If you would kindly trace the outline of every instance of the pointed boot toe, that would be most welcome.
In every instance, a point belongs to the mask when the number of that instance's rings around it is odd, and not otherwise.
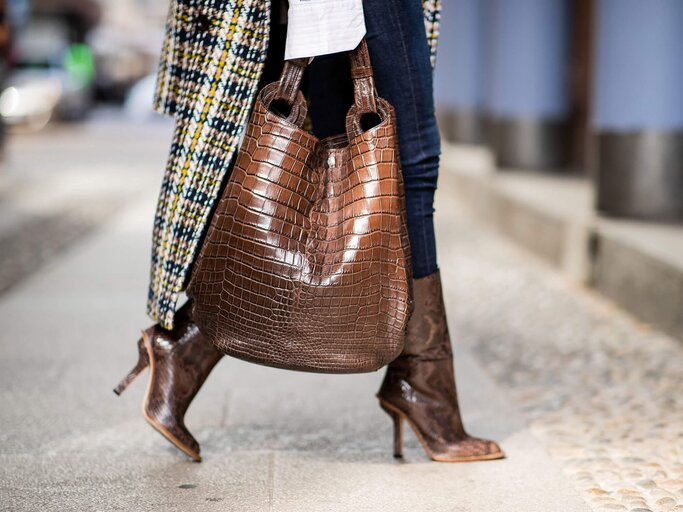
[[[142,332],[138,363],[115,389],[115,393],[121,394],[137,375],[149,365],[150,371],[146,394],[143,404],[143,415],[149,424],[175,446],[195,461],[201,461],[199,443],[184,425],[184,416],[192,401],[214,367],[223,356],[210,342],[204,339],[196,325],[191,319],[189,302],[176,313],[175,326],[171,331],[156,325]]]
[[[494,441],[472,437],[468,437],[460,441],[450,444],[440,453],[435,453],[430,457],[434,460],[442,462],[462,462],[477,461],[494,460],[504,458],[505,456],[499,445]]]
[[[179,422],[173,419],[164,421],[156,416],[154,412],[149,410],[145,403],[143,410],[143,414],[148,423],[165,438],[194,461],[201,462],[200,449],[199,444],[194,437],[185,426],[183,422]]]

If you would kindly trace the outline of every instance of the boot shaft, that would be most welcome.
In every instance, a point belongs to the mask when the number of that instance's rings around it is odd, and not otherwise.
[[[414,301],[414,309],[408,323],[404,350],[401,357],[415,357],[421,360],[439,360],[452,358],[452,352],[442,288],[440,273],[438,270],[425,277],[413,280],[412,286]]]

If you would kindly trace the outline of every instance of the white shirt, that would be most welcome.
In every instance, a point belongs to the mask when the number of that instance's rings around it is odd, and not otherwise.
[[[351,50],[358,45],[366,32],[363,11],[362,0],[289,0],[288,21],[285,55],[286,60],[305,57],[310,57]]]

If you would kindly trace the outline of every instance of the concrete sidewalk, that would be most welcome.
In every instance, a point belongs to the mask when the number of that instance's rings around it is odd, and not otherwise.
[[[471,432],[499,440],[509,456],[506,460],[481,463],[447,464],[429,462],[411,434],[404,463],[391,457],[391,424],[374,399],[382,374],[335,376],[301,374],[265,368],[227,359],[220,363],[188,413],[188,426],[202,444],[203,464],[190,463],[146,424],[139,412],[147,374],[119,399],[110,390],[134,362],[138,329],[149,324],[143,314],[152,216],[156,190],[150,190],[144,199],[130,204],[126,211],[4,297],[0,303],[1,341],[0,348],[0,424],[0,509],[11,511],[155,510],[316,511],[508,511],[587,511],[588,507],[525,424],[525,419],[506,392],[484,373],[468,347],[456,347],[462,407]],[[456,243],[468,226],[449,223],[440,227],[443,242]],[[445,270],[452,266],[453,256],[442,244],[441,261]],[[459,286],[446,270],[447,289]]]
[[[140,412],[146,374],[118,399],[110,389],[134,363],[139,329],[149,324],[144,314],[150,240],[156,185],[132,199],[125,210],[0,298],[0,510],[15,511],[179,511],[202,510],[269,511],[564,511],[682,511],[683,502],[683,396],[680,392],[683,346],[647,328],[594,295],[570,283],[524,251],[483,229],[456,206],[456,179],[443,174],[437,199],[439,252],[450,323],[456,342],[456,365],[465,420],[472,433],[500,440],[508,459],[461,465],[429,462],[411,433],[403,463],[391,458],[391,424],[374,399],[382,374],[334,376],[293,373],[261,367],[226,358],[219,364],[188,413],[188,426],[201,443],[204,463],[191,463],[146,424]]]

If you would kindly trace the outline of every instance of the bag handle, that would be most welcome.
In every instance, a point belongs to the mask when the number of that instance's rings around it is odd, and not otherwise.
[[[351,71],[354,87],[354,101],[359,114],[377,112],[377,94],[367,44],[364,37],[358,46],[350,52]],[[295,103],[305,69],[312,59],[306,58],[299,58],[285,61],[275,98],[286,101],[291,106]]]
[[[305,69],[312,59],[306,58],[299,58],[285,61],[284,65],[274,99],[282,100],[286,101],[289,105],[293,105],[296,101]]]
[[[363,38],[357,48],[350,53],[351,67],[351,71],[354,87],[354,99],[359,113],[363,114],[377,111],[377,103],[376,99],[377,93],[375,85],[374,76],[366,40]]]

